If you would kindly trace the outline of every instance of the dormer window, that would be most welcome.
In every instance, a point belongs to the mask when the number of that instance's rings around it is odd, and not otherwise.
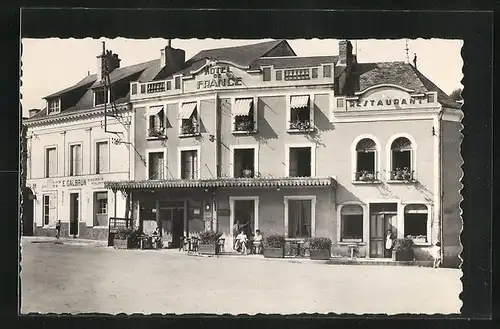
[[[110,99],[109,90],[107,90],[104,88],[99,88],[94,90],[94,106],[100,105],[103,104],[108,104]]]
[[[56,99],[53,99],[48,101],[48,105],[47,106],[49,115],[52,114],[60,113],[61,107],[60,97]]]

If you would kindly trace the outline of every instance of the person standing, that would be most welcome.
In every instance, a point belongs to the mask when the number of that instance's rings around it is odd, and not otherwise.
[[[59,239],[60,237],[61,226],[61,222],[59,219],[56,224],[56,239]]]
[[[385,242],[385,258],[391,258],[392,256],[393,242],[392,231],[390,230],[388,230],[386,235]]]
[[[433,268],[439,268],[441,264],[441,246],[440,242],[437,242],[433,251],[434,262],[433,263]]]

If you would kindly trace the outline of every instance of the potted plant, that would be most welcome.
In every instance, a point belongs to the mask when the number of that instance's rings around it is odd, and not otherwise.
[[[246,178],[251,178],[252,176],[252,172],[253,174],[252,170],[251,170],[247,168],[246,167],[243,171],[243,177]]]
[[[408,237],[403,238],[395,240],[394,246],[392,254],[392,259],[395,261],[414,261],[414,252],[413,247],[414,243],[412,239]]]
[[[358,180],[363,181],[374,181],[375,179],[375,175],[373,172],[369,172],[369,171],[364,170],[358,173]]]
[[[205,231],[200,233],[198,237],[198,252],[201,254],[211,255],[215,255],[218,254],[218,242],[220,238],[222,235],[222,233],[210,230],[209,231]]]
[[[284,258],[284,251],[285,239],[283,235],[279,235],[275,234],[276,235],[270,235],[265,238],[264,248],[263,253],[264,251],[264,257],[267,258]]]
[[[309,243],[310,259],[315,260],[329,260],[331,256],[331,250],[332,242],[330,238],[322,237],[314,237],[309,239]]]
[[[115,248],[122,249],[126,249],[130,246],[130,241],[129,236],[132,234],[133,230],[132,228],[119,228],[115,234],[114,237],[113,245]]]
[[[310,129],[311,127],[310,121],[304,120],[300,120],[296,119],[298,120],[290,121],[290,129],[295,130],[305,131]]]
[[[251,121],[247,119],[248,120],[242,120],[237,122],[236,125],[236,131],[249,131],[253,130],[253,121]]]

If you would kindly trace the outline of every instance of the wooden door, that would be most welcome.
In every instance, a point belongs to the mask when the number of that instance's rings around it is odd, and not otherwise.
[[[71,193],[70,196],[70,234],[73,235],[78,235],[78,229],[79,217],[78,219],[79,211],[79,194],[77,193]]]
[[[371,214],[370,219],[370,257],[375,258],[380,258],[384,257],[384,242],[386,223],[386,219],[384,214]]]

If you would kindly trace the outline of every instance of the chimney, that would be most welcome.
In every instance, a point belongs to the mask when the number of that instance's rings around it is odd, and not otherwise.
[[[414,53],[414,57],[413,62],[415,69],[417,69],[417,57],[416,53]]]
[[[105,71],[107,68],[107,72],[110,73],[115,69],[120,67],[120,61],[121,61],[118,56],[118,54],[114,54],[109,50],[105,50],[105,45],[103,41],[103,52],[98,57],[97,55],[98,61],[98,69],[97,67],[98,80],[101,81],[106,71]]]
[[[29,112],[29,118],[33,117],[35,115],[39,112],[40,112],[40,109],[30,109]]]
[[[163,49],[161,49],[160,64],[161,68],[166,68],[166,75],[170,75],[183,69],[185,61],[185,51],[181,49],[176,49],[171,46],[171,40],[168,40],[167,46]]]
[[[342,40],[340,41],[339,42],[339,57],[338,64],[341,65],[345,65],[350,66],[353,62],[353,55],[352,50],[353,48],[351,42],[347,40]]]

